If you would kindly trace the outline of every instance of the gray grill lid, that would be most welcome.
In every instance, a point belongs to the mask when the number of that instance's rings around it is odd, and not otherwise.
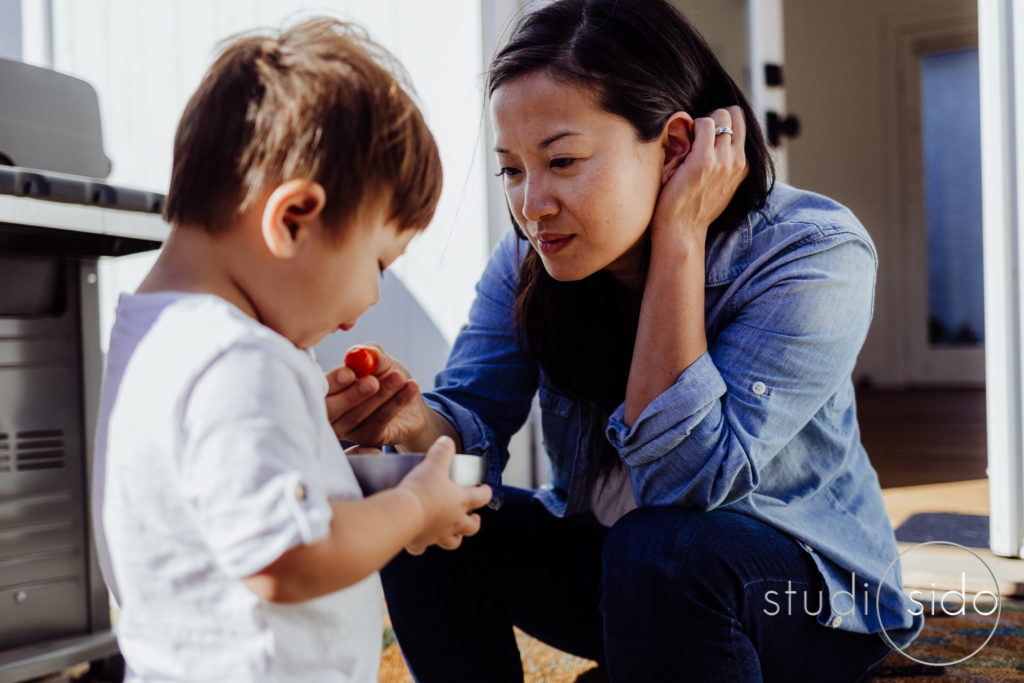
[[[0,58],[0,163],[17,166],[105,179],[111,171],[111,160],[104,154],[98,99],[95,89],[87,82],[62,73]]]

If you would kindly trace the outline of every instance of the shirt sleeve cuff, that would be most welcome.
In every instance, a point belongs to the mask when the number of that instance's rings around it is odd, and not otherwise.
[[[277,476],[253,494],[256,503],[251,509],[261,511],[257,533],[243,534],[218,553],[218,563],[225,572],[237,578],[250,576],[271,564],[287,551],[300,545],[310,545],[328,537],[333,512],[328,499],[315,483],[293,471]],[[239,519],[236,526],[250,526]]]
[[[624,403],[619,405],[610,417],[606,436],[628,466],[640,466],[657,460],[690,434],[694,427],[701,422],[727,390],[725,382],[707,351],[706,352],[680,374],[675,383],[652,401],[641,413],[631,427],[624,423]]]
[[[501,474],[503,469],[501,453],[495,446],[493,433],[474,413],[446,397],[436,394],[423,394],[428,406],[447,419],[456,429],[461,437],[463,453],[485,457],[487,461],[487,470],[486,483],[492,488],[493,496],[488,506],[494,509],[499,509],[503,502],[503,494]]]

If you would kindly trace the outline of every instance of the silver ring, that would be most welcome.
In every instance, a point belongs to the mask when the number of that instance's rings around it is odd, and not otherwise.
[[[715,136],[717,137],[718,135],[725,134],[733,135],[734,133],[732,128],[727,126],[719,126],[715,128]]]

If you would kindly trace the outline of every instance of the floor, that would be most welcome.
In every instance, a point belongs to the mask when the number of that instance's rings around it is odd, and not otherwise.
[[[986,451],[985,389],[912,389],[896,391],[874,390],[857,392],[857,402],[862,441],[877,472],[883,489],[906,486],[982,479],[986,477],[987,456]]]
[[[955,513],[971,515],[989,515],[988,495],[985,408],[984,389],[919,389],[902,391],[863,391],[858,393],[858,416],[862,431],[862,441],[879,476],[888,512],[894,529],[915,513]],[[931,546],[904,555],[904,585],[922,588],[941,587],[955,589],[964,567],[964,551],[948,546]],[[1024,561],[996,557],[986,549],[977,549],[978,554],[995,575],[1004,596],[1024,597]],[[989,575],[973,576],[980,585],[991,584]],[[901,552],[908,550],[914,543],[899,543]]]

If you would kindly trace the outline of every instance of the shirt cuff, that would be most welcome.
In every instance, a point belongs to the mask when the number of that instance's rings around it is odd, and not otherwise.
[[[624,403],[619,405],[610,417],[607,430],[607,437],[625,463],[631,467],[640,466],[657,460],[688,436],[695,427],[701,422],[727,390],[726,384],[707,351],[680,374],[675,383],[652,401],[641,413],[631,427],[624,423]]]
[[[226,573],[237,578],[248,577],[270,565],[289,550],[300,545],[310,545],[328,537],[333,510],[324,492],[312,481],[293,470],[276,477],[254,493],[252,511],[258,518],[247,521],[235,520],[233,538],[221,539],[227,542],[218,554],[218,563]],[[226,525],[229,520],[219,520]]]
[[[462,453],[483,456],[486,460],[487,468],[486,483],[492,488],[493,496],[487,507],[498,510],[503,502],[503,491],[501,482],[502,460],[500,450],[495,447],[493,433],[474,413],[448,398],[441,395],[431,393],[423,394],[428,406],[450,421],[459,433],[462,443]]]

